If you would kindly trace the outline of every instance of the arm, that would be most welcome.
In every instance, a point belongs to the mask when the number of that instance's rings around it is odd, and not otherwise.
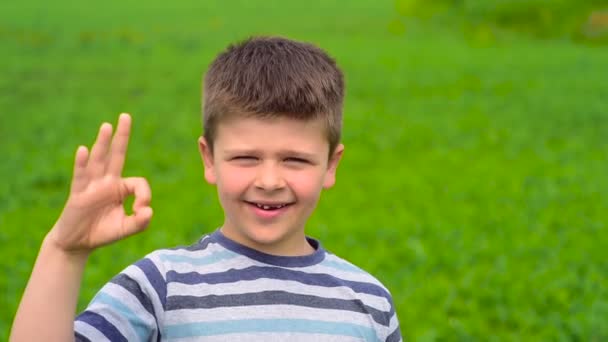
[[[9,341],[27,341],[44,340],[44,336],[48,336],[50,341],[70,341],[74,339],[73,328],[73,321],[76,308],[81,279],[87,257],[86,254],[73,255],[55,247],[46,238],[42,245],[32,273],[16,315]]]
[[[152,210],[149,206],[152,192],[144,178],[122,178],[121,175],[124,164],[130,131],[131,119],[129,115],[122,114],[113,138],[111,124],[102,124],[97,139],[89,154],[87,147],[79,147],[76,154],[74,172],[69,196],[65,207],[57,222],[44,239],[30,278],[17,311],[11,332],[10,341],[69,341],[74,340],[74,319],[82,275],[89,254],[95,249],[126,237],[145,229],[151,219]],[[123,206],[124,200],[131,195],[135,196],[132,215],[126,215]]]

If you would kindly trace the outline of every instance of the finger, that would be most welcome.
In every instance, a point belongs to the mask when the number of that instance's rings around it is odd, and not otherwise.
[[[123,185],[125,188],[127,194],[129,195],[133,194],[135,197],[132,208],[134,212],[137,212],[139,209],[144,208],[149,206],[151,202],[151,189],[146,179],[142,177],[131,177],[123,179]]]
[[[130,177],[128,178],[124,178],[122,183],[125,190],[125,195],[134,195],[135,199],[132,206],[133,214],[129,216],[127,216],[123,222],[123,232],[124,236],[132,235],[146,228],[152,216],[152,210],[149,205],[151,201],[151,189],[146,179],[141,177]]]
[[[132,235],[143,230],[148,227],[148,226],[153,214],[153,211],[151,207],[142,207],[131,215],[126,217],[123,222],[123,235],[124,237]]]
[[[117,176],[121,176],[126,156],[130,132],[131,122],[131,118],[129,114],[124,113],[120,115],[114,138],[112,140],[107,173]]]
[[[103,123],[100,127],[97,138],[91,150],[91,151],[87,167],[87,172],[89,176],[93,178],[98,177],[104,174],[106,169],[106,160],[112,134],[112,128],[111,124],[107,123]]]
[[[89,154],[87,147],[83,146],[79,146],[76,152],[74,166],[72,184],[72,191],[78,191],[82,190],[86,186],[88,178],[86,172],[86,168]]]

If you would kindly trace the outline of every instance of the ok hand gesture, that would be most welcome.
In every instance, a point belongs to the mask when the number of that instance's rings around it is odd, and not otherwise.
[[[127,114],[121,114],[114,136],[112,136],[112,126],[107,123],[101,125],[97,138],[90,152],[82,145],[77,150],[75,159],[74,172],[69,197],[61,215],[57,222],[47,236],[51,243],[67,252],[80,252],[89,253],[97,247],[109,244],[141,231],[146,228],[153,214],[150,204],[151,198],[151,190],[146,180],[139,177],[121,178],[127,150],[131,124],[131,117]],[[125,199],[131,195],[135,196],[132,215],[127,215],[123,206]]]

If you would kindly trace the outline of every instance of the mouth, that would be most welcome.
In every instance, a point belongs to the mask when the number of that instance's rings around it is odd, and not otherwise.
[[[256,207],[263,210],[267,211],[271,211],[278,210],[284,208],[293,204],[294,203],[262,203],[256,202],[244,201],[248,204]]]

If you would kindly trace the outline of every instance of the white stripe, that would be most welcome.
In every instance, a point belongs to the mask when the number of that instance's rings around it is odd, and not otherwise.
[[[212,336],[204,336],[204,342],[240,342],[263,341],[278,341],[301,342],[353,342],[366,341],[363,339],[358,339],[351,336],[342,336],[332,335],[314,334],[292,333],[287,333],[283,334],[279,333],[256,333],[255,335],[249,334],[232,334]],[[197,342],[201,341],[201,336],[192,337],[179,339],[180,342]]]
[[[225,259],[212,264],[202,265],[195,265],[185,262],[163,262],[169,270],[179,273],[184,273],[195,272],[201,274],[220,273],[230,269],[238,270],[250,267],[252,266],[249,260],[245,257],[238,255],[229,259]]]
[[[124,316],[120,315],[120,312],[116,311],[113,306],[100,302],[94,300],[87,309],[96,313],[102,316],[118,330],[128,341],[137,340],[138,336],[132,325],[128,322]]]
[[[258,306],[226,307],[210,309],[188,309],[169,311],[165,314],[164,325],[185,324],[199,322],[251,319],[309,319],[313,318],[324,321],[338,323],[348,323],[369,326],[373,324],[368,314],[341,310],[311,308],[286,305],[274,305],[270,306]],[[378,328],[374,323],[373,328]]]
[[[109,341],[109,339],[105,337],[102,333],[95,328],[88,324],[84,322],[80,321],[75,321],[74,324],[74,330],[78,332],[89,339],[89,340],[97,342],[98,341]]]
[[[219,251],[223,251],[228,250],[224,248],[224,247],[217,243],[210,243],[204,249],[196,250],[189,250],[185,249],[193,246],[186,246],[182,248],[178,249],[164,249],[158,250],[159,254],[168,255],[182,255],[187,256],[194,257],[198,255],[204,255],[215,252]]]

